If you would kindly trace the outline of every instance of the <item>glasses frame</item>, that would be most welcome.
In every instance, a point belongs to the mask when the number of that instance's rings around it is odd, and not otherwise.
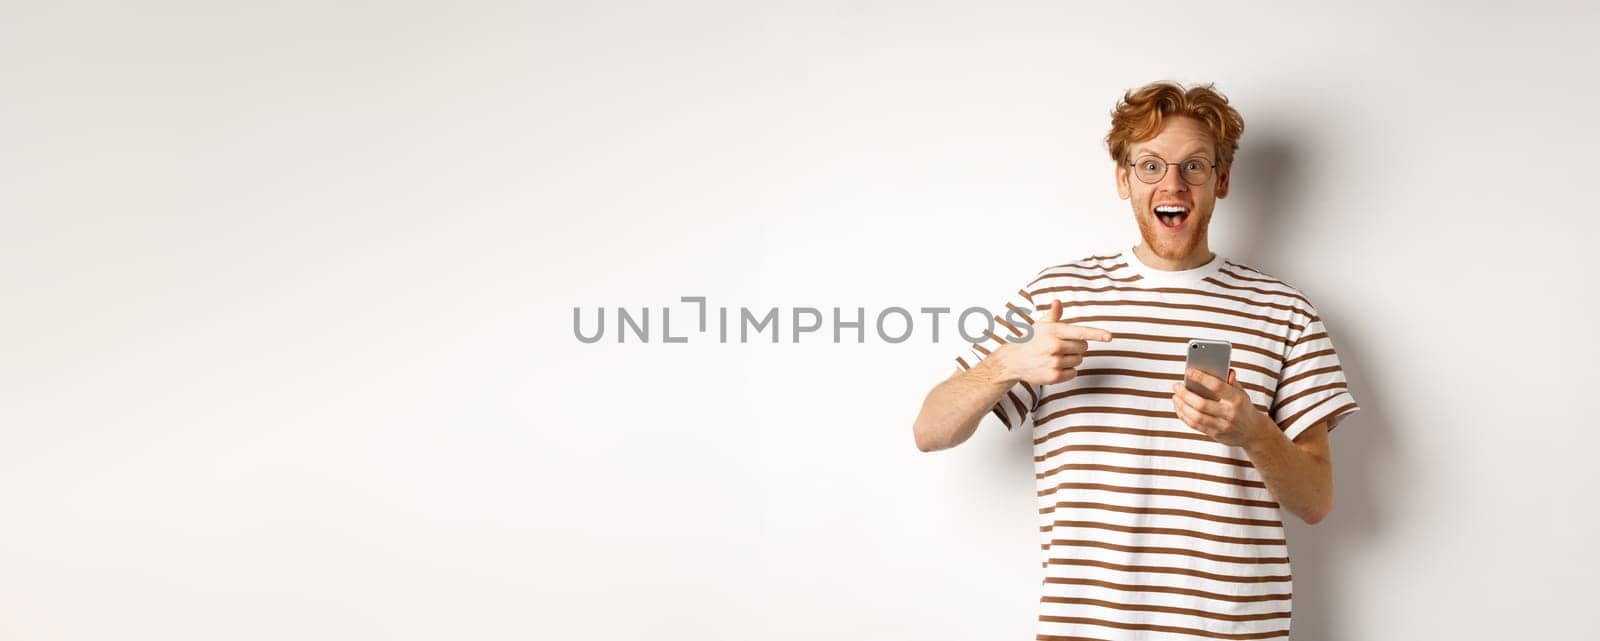
[[[1172,165],[1180,165],[1197,160],[1208,165],[1208,173],[1205,179],[1198,183],[1190,181],[1183,173],[1181,168],[1179,174],[1180,180],[1192,186],[1202,186],[1206,184],[1216,176],[1215,169],[1221,165],[1202,156],[1193,156],[1178,162],[1166,162],[1164,158],[1154,154],[1143,154],[1127,165],[1130,169],[1130,173],[1144,184],[1159,184],[1166,176]],[[1162,172],[1153,180],[1146,180],[1140,176],[1137,167],[1144,159],[1154,159],[1163,163]]]

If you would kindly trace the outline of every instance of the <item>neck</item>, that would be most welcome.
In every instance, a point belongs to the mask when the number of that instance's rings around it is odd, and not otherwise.
[[[1174,259],[1163,258],[1155,253],[1146,242],[1142,242],[1134,250],[1138,259],[1151,268],[1166,271],[1181,271],[1201,266],[1211,261],[1214,255],[1208,248],[1202,245],[1185,256]]]

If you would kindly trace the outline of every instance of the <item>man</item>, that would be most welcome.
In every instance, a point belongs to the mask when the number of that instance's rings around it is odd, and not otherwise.
[[[1289,635],[1292,583],[1281,509],[1313,525],[1330,513],[1333,494],[1328,432],[1360,408],[1351,396],[1330,338],[1309,299],[1287,283],[1211,252],[1206,235],[1216,200],[1227,196],[1231,164],[1244,123],[1235,109],[1211,87],[1155,83],[1127,93],[1115,108],[1108,140],[1119,195],[1130,202],[1143,242],[1042,270],[1011,297],[996,318],[997,330],[956,360],[960,369],[929,392],[914,426],[915,444],[925,452],[955,447],[970,437],[987,409],[1009,428],[1032,422],[1044,572],[1037,639],[1274,639]],[[1233,360],[1225,380],[1183,366],[1190,338],[1231,342]],[[1185,388],[1184,376],[1204,386],[1212,400]],[[1008,322],[1022,318],[1032,329]]]

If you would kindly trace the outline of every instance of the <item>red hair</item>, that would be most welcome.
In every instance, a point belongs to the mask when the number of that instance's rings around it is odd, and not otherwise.
[[[1127,163],[1131,144],[1155,138],[1164,128],[1166,119],[1172,117],[1188,117],[1199,121],[1211,134],[1216,147],[1218,165],[1230,166],[1245,124],[1242,117],[1229,103],[1227,98],[1215,90],[1212,84],[1199,85],[1187,89],[1178,83],[1163,81],[1149,84],[1127,92],[1112,111],[1112,128],[1105,139],[1112,159],[1119,164]]]

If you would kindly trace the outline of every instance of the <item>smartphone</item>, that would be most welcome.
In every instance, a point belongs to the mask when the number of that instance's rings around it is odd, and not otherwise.
[[[1231,361],[1231,344],[1227,342],[1203,340],[1190,340],[1188,346],[1184,378],[1187,389],[1209,400],[1218,400],[1213,394],[1198,382],[1187,377],[1188,369],[1193,368],[1201,370],[1226,381]]]

